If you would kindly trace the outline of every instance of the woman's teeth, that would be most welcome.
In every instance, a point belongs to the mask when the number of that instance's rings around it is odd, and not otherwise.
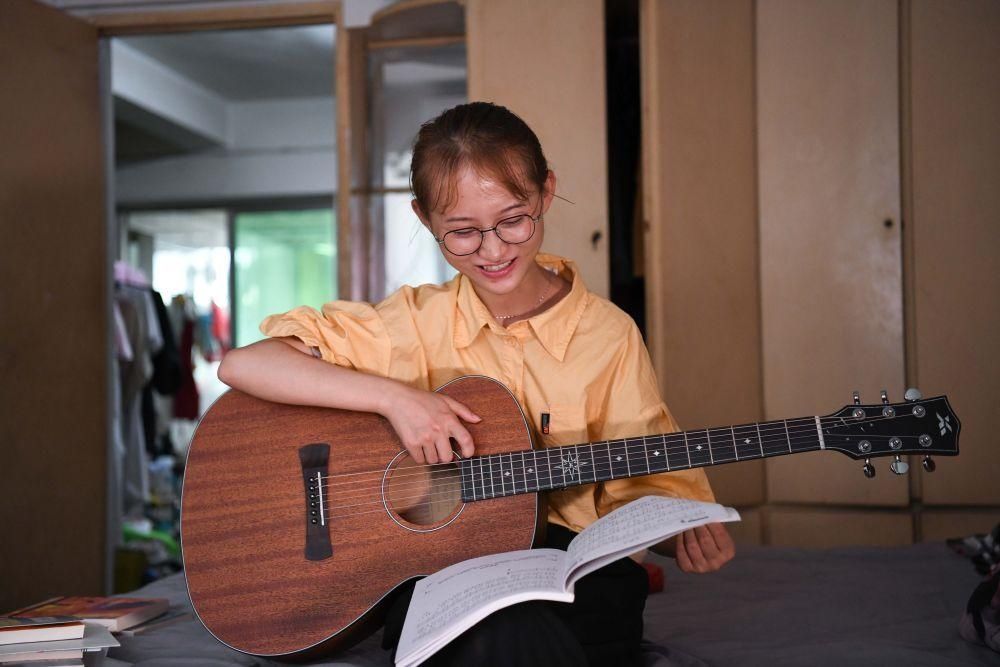
[[[481,267],[484,271],[491,272],[497,272],[501,271],[505,269],[510,265],[513,260],[511,260],[501,264],[491,265],[485,265]]]

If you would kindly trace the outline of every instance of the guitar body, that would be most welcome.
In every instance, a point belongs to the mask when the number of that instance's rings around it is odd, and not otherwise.
[[[270,403],[233,390],[221,397],[204,417],[190,446],[182,495],[181,534],[187,585],[194,608],[205,628],[226,645],[249,654],[285,659],[303,659],[347,648],[380,626],[391,591],[408,580],[476,556],[531,547],[545,517],[537,492],[465,504],[461,503],[454,465],[416,466],[403,450],[390,424],[378,415]],[[484,419],[478,424],[467,424],[479,455],[531,449],[531,435],[520,407],[504,385],[483,376],[466,376],[437,390],[463,402]]]

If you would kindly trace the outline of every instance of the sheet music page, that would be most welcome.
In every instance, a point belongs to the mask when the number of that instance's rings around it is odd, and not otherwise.
[[[459,634],[498,609],[526,600],[537,599],[572,601],[574,595],[563,588],[563,577],[565,552],[554,549],[533,549],[486,556],[455,564],[419,581],[416,585],[405,620],[397,650],[396,665],[401,666],[417,664]]]
[[[617,509],[593,523],[572,540],[567,551],[565,577],[567,588],[580,577],[608,563],[696,526],[716,522],[740,521],[739,514],[733,509],[716,504],[684,499],[655,496],[646,496]]]

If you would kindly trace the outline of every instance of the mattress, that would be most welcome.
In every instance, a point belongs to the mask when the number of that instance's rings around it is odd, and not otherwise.
[[[722,571],[703,575],[683,574],[667,558],[649,557],[664,568],[665,591],[649,596],[645,614],[644,656],[647,667],[827,665],[892,665],[925,666],[1000,665],[1000,655],[965,641],[958,635],[958,623],[967,599],[980,579],[970,562],[938,542],[894,548],[861,547],[819,550],[770,547],[744,547]],[[281,664],[236,652],[217,642],[192,615],[186,619],[138,635],[120,637],[121,646],[110,651],[109,658],[144,667],[251,665]],[[388,664],[387,654],[379,647],[380,632],[346,652],[311,665],[362,667]],[[168,597],[174,609],[191,610],[182,575],[174,575],[134,591],[131,595]]]

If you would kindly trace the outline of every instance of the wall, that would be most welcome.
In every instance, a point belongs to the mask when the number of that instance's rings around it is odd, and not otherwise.
[[[334,100],[332,97],[234,103],[226,104],[224,131],[227,143],[222,147],[203,152],[126,165],[116,169],[116,192],[119,205],[126,206],[265,198],[331,196],[337,181],[336,165]]]
[[[117,116],[124,117],[158,135],[190,148],[187,154],[119,165],[116,171],[116,197],[120,206],[162,205],[267,198],[331,196],[336,184],[335,105],[333,95],[325,97],[230,100],[186,77],[121,40],[112,39],[112,86]]]

